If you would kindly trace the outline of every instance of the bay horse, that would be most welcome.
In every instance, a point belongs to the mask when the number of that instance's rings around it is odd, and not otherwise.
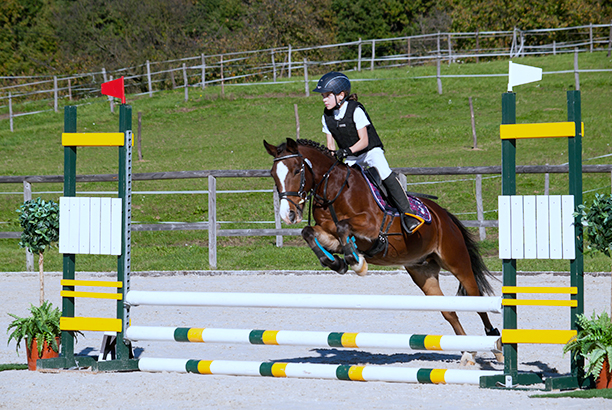
[[[443,295],[439,281],[439,273],[442,268],[452,273],[459,281],[458,295],[479,296],[494,293],[487,277],[492,276],[483,261],[476,242],[468,231],[455,216],[431,200],[420,198],[431,214],[431,222],[423,226],[411,235],[407,235],[402,229],[399,217],[390,217],[381,210],[370,191],[366,178],[358,171],[336,160],[332,152],[318,143],[304,139],[294,140],[288,137],[286,142],[276,146],[263,141],[267,151],[274,159],[271,172],[280,196],[280,216],[286,224],[295,224],[303,221],[306,202],[310,199],[315,226],[306,226],[301,234],[323,265],[343,275],[349,267],[359,275],[367,274],[368,264],[387,266],[394,265],[403,265],[414,282],[426,295]],[[456,335],[467,335],[454,312],[441,312],[453,329]],[[499,336],[499,330],[493,327],[486,312],[479,312],[486,335]],[[473,352],[464,352],[461,364],[475,364]],[[500,351],[493,351],[499,361],[504,361]]]

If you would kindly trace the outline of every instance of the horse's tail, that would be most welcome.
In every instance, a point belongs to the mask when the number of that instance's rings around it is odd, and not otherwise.
[[[488,280],[489,277],[494,278],[494,277],[485,265],[479,250],[479,246],[474,237],[458,219],[458,218],[447,210],[447,213],[453,222],[459,229],[461,232],[470,257],[470,261],[476,282],[481,295],[490,295],[494,294],[494,291]],[[466,296],[467,294],[464,287],[460,283],[457,293],[458,296]]]

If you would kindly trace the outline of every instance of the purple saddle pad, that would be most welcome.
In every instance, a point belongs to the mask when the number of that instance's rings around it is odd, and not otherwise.
[[[380,209],[389,214],[395,216],[399,216],[398,210],[386,201],[383,197],[380,191],[369,179],[362,168],[359,167],[360,171],[368,183],[371,193],[374,197]],[[413,214],[422,218],[427,223],[431,223],[431,215],[427,207],[420,199],[410,195],[408,195],[409,203]]]

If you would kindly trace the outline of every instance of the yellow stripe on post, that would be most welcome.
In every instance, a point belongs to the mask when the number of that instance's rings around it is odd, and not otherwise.
[[[199,374],[212,374],[211,369],[211,365],[213,361],[202,360],[198,362],[197,366],[197,370]]]
[[[517,139],[542,138],[576,137],[575,122],[556,122],[554,123],[515,124],[504,124],[500,125],[500,139]],[[581,129],[584,137],[584,123],[581,123]]]
[[[502,329],[502,343],[510,343],[545,344],[566,344],[572,337],[576,336],[577,332],[576,330],[545,330],[535,329],[537,330],[529,329]]]
[[[202,335],[204,328],[190,328],[187,333],[187,338],[189,342],[204,342]]]
[[[263,332],[262,336],[262,340],[265,345],[278,345],[277,339],[277,335],[280,331],[268,330]]]
[[[103,318],[81,317],[60,317],[60,329],[68,331],[107,331],[122,332],[122,320],[115,318]]]
[[[441,384],[446,383],[445,378],[446,369],[433,369],[430,374],[430,379],[432,383],[437,384]]]
[[[549,300],[543,299],[539,300],[521,299],[502,299],[502,306],[544,306],[567,307],[577,307],[577,300]]]
[[[274,363],[271,368],[271,372],[274,377],[287,377],[286,374],[286,368],[288,364],[289,363]]]
[[[105,281],[83,280],[77,280],[61,279],[61,286],[80,286],[101,287],[105,287],[122,288],[123,283],[119,281]]]
[[[359,348],[358,347],[356,343],[356,338],[358,334],[359,333],[343,333],[341,339],[341,343],[343,347]]]
[[[441,345],[441,340],[442,336],[434,335],[427,335],[424,340],[424,346],[426,350],[442,350]]]
[[[506,294],[527,293],[555,294],[577,294],[577,287],[531,287],[509,286],[502,286],[502,293]]]
[[[348,376],[350,380],[355,381],[365,381],[364,377],[363,376],[363,371],[365,367],[366,366],[351,366],[348,371]]]
[[[88,298],[103,299],[122,300],[123,296],[121,293],[111,293],[89,292],[73,291],[61,290],[60,293],[61,297],[77,297]]]
[[[121,132],[115,132],[113,133],[62,133],[62,145],[65,146],[94,147],[101,147],[124,146],[125,135]]]

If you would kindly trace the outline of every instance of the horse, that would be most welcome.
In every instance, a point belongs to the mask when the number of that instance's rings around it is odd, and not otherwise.
[[[484,263],[478,249],[478,244],[457,217],[431,200],[420,198],[431,214],[431,222],[423,225],[410,236],[403,231],[399,217],[393,217],[382,211],[371,194],[366,178],[359,172],[336,159],[330,150],[314,141],[288,138],[277,147],[263,140],[266,151],[274,158],[271,173],[280,197],[280,217],[286,224],[295,224],[303,221],[306,203],[310,200],[310,209],[316,225],[303,228],[301,234],[323,266],[342,274],[346,273],[349,267],[359,275],[367,275],[368,264],[385,266],[396,265],[404,266],[414,282],[425,295],[443,295],[439,281],[439,273],[442,268],[452,273],[459,282],[458,295],[481,296],[494,293],[488,278],[493,277]],[[457,335],[467,335],[455,312],[440,312]],[[487,336],[499,336],[499,330],[493,327],[486,312],[479,312]],[[461,364],[475,364],[474,352],[463,352]],[[498,361],[503,361],[500,341],[497,349],[493,351]]]

